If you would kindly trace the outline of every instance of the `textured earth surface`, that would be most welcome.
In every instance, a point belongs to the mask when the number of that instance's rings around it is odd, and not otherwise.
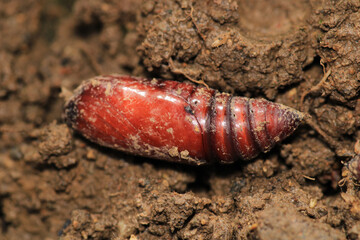
[[[237,239],[360,239],[360,204],[359,183],[344,165],[356,154],[355,144],[360,138],[360,27],[360,2],[353,0],[336,1],[296,0],[253,1],[249,0],[150,0],[146,1],[54,0],[4,0],[0,4],[0,239]],[[64,98],[84,80],[96,75],[114,73],[204,83],[218,90],[249,97],[262,97],[301,110],[308,115],[307,122],[279,146],[249,162],[240,162],[230,165],[188,166],[132,156],[96,145],[86,140],[66,126],[62,117]]]

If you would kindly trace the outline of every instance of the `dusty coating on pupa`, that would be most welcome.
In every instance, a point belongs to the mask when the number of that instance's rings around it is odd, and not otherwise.
[[[198,87],[190,83],[181,83],[173,81],[151,80],[118,75],[109,75],[94,78],[86,81],[75,90],[74,96],[67,101],[64,116],[67,124],[82,134],[90,140],[104,146],[114,148],[131,154],[154,158],[198,165],[215,161],[222,163],[230,163],[240,159],[252,159],[261,152],[267,152],[275,144],[291,134],[301,122],[303,115],[294,109],[261,99],[252,99],[232,96],[225,93],[220,93],[215,90]]]
[[[194,85],[190,84],[183,85],[176,82],[168,82],[169,87],[160,80],[149,80],[117,75],[109,75],[111,76],[97,77],[86,81],[76,89],[73,97],[68,100],[66,104],[64,117],[68,125],[81,133],[88,139],[101,145],[113,148],[133,154],[138,155],[155,158],[195,164],[200,164],[204,163],[204,157],[197,154],[191,154],[190,149],[185,148],[178,144],[151,144],[150,138],[161,133],[167,133],[166,138],[179,139],[179,130],[182,126],[177,123],[175,127],[171,127],[171,119],[178,114],[172,112],[172,117],[167,117],[169,114],[163,111],[158,112],[157,107],[147,101],[148,107],[141,109],[140,108],[132,106],[139,101],[139,96],[135,97],[130,94],[125,94],[119,93],[120,89],[127,89],[133,92],[137,91],[141,94],[144,88],[151,92],[157,91],[164,92],[165,96],[156,95],[157,97],[166,98],[174,98],[180,105],[177,107],[183,116],[183,124],[188,125],[187,129],[196,133],[198,139],[198,143],[202,144],[201,136],[202,132],[193,113],[181,105],[188,106],[184,99],[187,98],[186,92],[192,92]],[[131,129],[127,132],[122,133],[122,140],[119,133],[122,129],[121,123],[129,123],[124,127]],[[146,115],[130,120],[133,111],[140,115],[142,110]],[[108,124],[106,128],[111,127],[113,131],[108,131],[108,134],[104,133],[107,129],[99,123],[99,119]],[[146,125],[134,126],[140,119],[147,120]],[[123,110],[121,105],[127,105]],[[173,132],[178,128],[177,132]]]

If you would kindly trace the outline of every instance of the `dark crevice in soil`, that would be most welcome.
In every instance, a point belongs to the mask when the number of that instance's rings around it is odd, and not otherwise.
[[[64,231],[71,223],[71,219],[67,219],[64,223],[62,227],[61,226],[61,230],[60,228],[57,234],[59,237],[63,235]]]
[[[304,65],[303,71],[305,72],[311,69],[312,68],[322,68],[321,64],[320,63],[321,59],[320,56],[316,55],[311,63],[305,66]]]
[[[199,171],[198,169],[195,170],[196,174],[195,173],[196,178],[194,182],[190,183],[187,185],[187,189],[188,191],[192,191],[193,193],[198,194],[202,193],[203,195],[204,193],[206,194],[211,190],[211,186],[209,182],[210,173],[209,172],[209,167],[201,167]]]
[[[8,227],[10,224],[5,221],[5,215],[3,209],[4,205],[3,207],[3,200],[9,196],[3,195],[5,196],[0,196],[0,216],[1,232],[6,233],[8,229]]]
[[[101,32],[103,28],[103,24],[102,22],[97,16],[93,15],[90,23],[82,22],[78,23],[74,30],[77,36],[81,37],[82,38],[87,38],[91,35]]]
[[[195,210],[185,221],[183,225],[183,228],[186,228],[187,226],[194,217],[196,214]],[[175,229],[175,231],[173,233],[174,236],[176,236],[176,233],[180,230],[182,229]],[[181,239],[183,238],[179,238],[177,239]]]

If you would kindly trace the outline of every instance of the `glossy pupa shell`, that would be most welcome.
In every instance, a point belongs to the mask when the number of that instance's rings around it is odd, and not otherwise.
[[[234,96],[201,86],[197,86],[191,83],[166,80],[147,79],[118,75],[108,75],[93,78],[82,83],[65,105],[64,117],[67,124],[90,140],[101,145],[136,155],[165,160],[199,165],[212,162],[231,163],[239,159],[246,160],[254,158],[261,152],[267,152],[276,144],[294,132],[303,119],[303,114],[292,108],[262,99],[254,99]]]

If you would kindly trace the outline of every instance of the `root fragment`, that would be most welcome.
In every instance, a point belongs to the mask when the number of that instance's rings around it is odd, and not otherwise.
[[[169,61],[170,67],[172,72],[176,74],[180,74],[184,76],[189,80],[192,82],[197,83],[195,84],[203,85],[208,89],[210,89],[208,85],[203,81],[205,80],[197,80],[190,77],[186,72],[181,69],[176,68],[172,59],[170,57]]]

